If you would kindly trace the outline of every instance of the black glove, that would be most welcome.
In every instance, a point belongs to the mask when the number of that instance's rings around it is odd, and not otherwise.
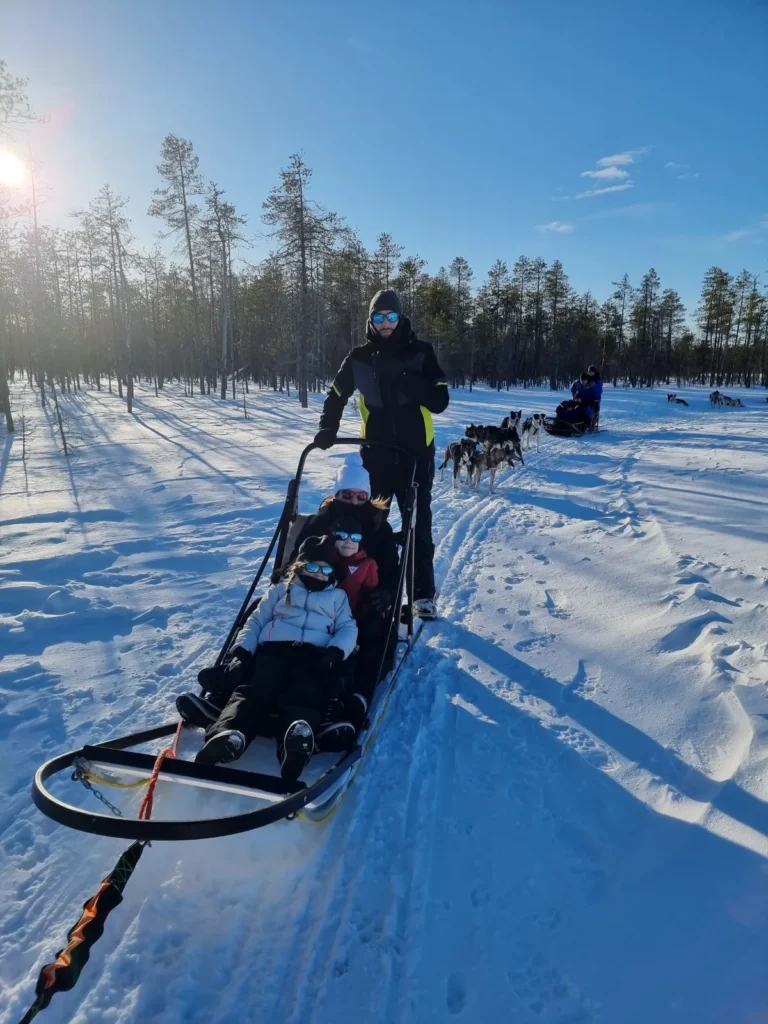
[[[391,592],[384,588],[379,588],[372,591],[369,597],[371,605],[375,611],[382,613],[386,612],[392,604],[393,596]]]
[[[314,443],[323,450],[329,449],[334,443],[337,437],[337,432],[331,428],[322,428],[315,434]]]
[[[282,581],[283,577],[283,572],[279,569],[275,569],[272,573],[270,577],[270,584],[274,586],[278,584]]]
[[[244,680],[248,672],[253,655],[245,648],[239,646],[234,649],[231,658],[222,664],[202,669],[198,674],[198,682],[204,691],[216,694],[231,694]]]
[[[325,674],[330,673],[340,666],[344,659],[344,652],[339,648],[335,646],[330,646],[327,648],[323,649],[318,665],[319,670]]]

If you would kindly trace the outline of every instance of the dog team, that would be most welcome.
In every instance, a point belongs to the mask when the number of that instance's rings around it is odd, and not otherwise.
[[[740,407],[745,408],[740,398],[732,398],[722,393],[718,390],[714,390],[709,396],[710,403],[713,407],[718,406]],[[689,404],[685,399],[678,397],[676,393],[667,393],[667,401],[676,403],[687,407]]]
[[[709,398],[711,406],[720,406],[739,407],[744,408],[743,404],[740,398],[732,398],[722,393],[718,390],[716,390],[710,394]]]
[[[489,472],[490,493],[494,493],[494,483],[497,472],[504,465],[514,468],[515,458],[524,466],[521,438],[525,443],[526,451],[530,448],[531,439],[535,437],[537,453],[540,449],[540,440],[545,418],[544,413],[534,413],[523,422],[522,410],[512,411],[504,418],[500,427],[470,424],[466,429],[464,438],[449,443],[445,451],[444,461],[439,468],[444,480],[446,466],[453,461],[453,487],[456,488],[462,468],[466,470],[467,484],[478,490],[483,473]]]

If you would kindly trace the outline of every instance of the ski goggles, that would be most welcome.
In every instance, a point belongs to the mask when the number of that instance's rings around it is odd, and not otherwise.
[[[388,312],[386,313],[376,312],[371,315],[371,319],[373,323],[379,325],[385,322],[385,321],[390,324],[396,324],[399,320],[400,314],[396,312]]]
[[[362,504],[368,501],[368,493],[363,491],[351,490],[344,489],[338,492],[338,496],[342,501],[350,503],[357,503]]]
[[[340,530],[338,531],[334,531],[333,536],[335,540],[350,540],[358,543],[362,541],[362,533],[356,532],[349,533],[351,532]]]
[[[321,573],[325,576],[328,577],[332,575],[334,570],[330,565],[323,565],[321,566],[317,563],[310,562],[305,564],[304,568],[311,573]]]

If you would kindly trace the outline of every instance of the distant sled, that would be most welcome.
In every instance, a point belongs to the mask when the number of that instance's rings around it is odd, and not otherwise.
[[[577,417],[580,402],[567,400],[558,405],[554,417],[545,417],[543,424],[545,431],[552,436],[571,437],[582,436],[586,433],[593,433],[598,432],[599,414],[599,409],[595,413],[590,424],[586,423],[581,417]]]
[[[41,811],[56,822],[86,833],[142,841],[181,841],[219,837],[248,831],[285,819],[298,817],[318,823],[334,812],[348,790],[381,723],[397,679],[423,628],[423,621],[416,630],[410,597],[401,617],[402,597],[413,592],[414,551],[415,459],[404,449],[397,449],[414,462],[403,515],[401,572],[388,626],[388,647],[397,632],[395,661],[392,670],[383,676],[384,657],[379,672],[380,678],[363,727],[353,748],[334,754],[315,754],[306,773],[310,781],[290,782],[268,772],[196,763],[172,755],[159,760],[157,754],[134,749],[180,733],[177,721],[64,753],[45,762],[35,773],[32,790],[33,801]],[[222,802],[230,797],[251,797],[258,806],[238,813],[182,820],[169,818],[131,819],[111,804],[111,813],[98,813],[73,805],[52,792],[50,784],[58,785],[64,774],[98,792],[100,784],[125,789],[154,785],[150,777],[219,796]],[[279,565],[297,528],[299,489],[307,456],[318,446],[311,444],[302,451],[295,477],[290,481],[280,521],[216,662],[221,663],[234,645],[237,635],[255,606],[252,597],[275,551],[275,565]],[[340,438],[335,444],[395,447],[357,439]],[[243,760],[252,761],[257,759],[262,742],[255,740]],[[163,802],[168,803],[171,793],[163,791]]]

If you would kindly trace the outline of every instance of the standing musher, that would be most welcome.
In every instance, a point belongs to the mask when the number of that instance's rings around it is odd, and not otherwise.
[[[417,493],[414,559],[414,612],[422,618],[435,618],[434,547],[432,532],[431,493],[435,469],[435,452],[432,414],[442,413],[449,404],[449,388],[431,345],[418,339],[403,312],[399,295],[393,289],[384,289],[375,295],[370,305],[365,344],[350,351],[341,364],[324,404],[315,443],[322,448],[330,447],[337,435],[344,407],[355,390],[360,392],[361,438],[400,445],[415,454]],[[370,477],[372,495],[396,499],[402,515],[412,462],[395,451],[363,448],[363,460]]]

